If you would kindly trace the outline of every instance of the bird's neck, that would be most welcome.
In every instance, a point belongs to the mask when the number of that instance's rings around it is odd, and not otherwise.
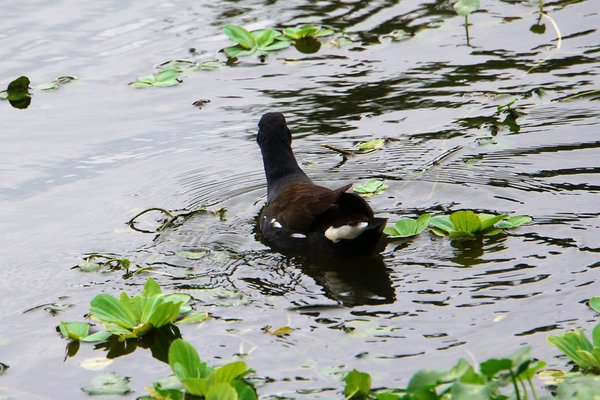
[[[283,146],[281,145],[273,146],[266,145],[262,150],[263,160],[267,183],[267,200],[268,202],[275,197],[281,188],[283,183],[291,179],[310,180],[298,164],[290,146]]]

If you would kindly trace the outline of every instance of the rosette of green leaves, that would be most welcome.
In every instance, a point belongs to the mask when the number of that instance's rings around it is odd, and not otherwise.
[[[224,33],[232,40],[238,44],[236,45],[222,49],[228,57],[233,58],[256,54],[263,56],[275,51],[289,47],[291,43],[287,40],[281,40],[281,32],[274,29],[266,29],[250,32],[240,26],[232,24],[226,24],[223,29]]]
[[[353,190],[358,193],[366,197],[369,197],[378,194],[383,193],[387,188],[383,181],[376,179],[371,179],[362,184],[357,184],[353,185]]]
[[[597,373],[600,372],[600,323],[594,327],[592,334],[592,342],[587,338],[584,331],[578,328],[570,331],[555,335],[550,335],[547,340],[552,345],[556,347],[575,362],[579,366],[584,369],[593,371]],[[589,306],[595,311],[600,313],[600,297],[594,297],[589,301]]]
[[[507,220],[508,215],[504,214],[497,215],[484,213],[476,213],[470,210],[462,210],[446,215],[435,216],[431,218],[430,223],[432,232],[441,236],[447,236],[454,240],[472,240],[476,238],[476,234],[480,233],[486,236],[492,236],[501,233],[502,229],[515,227],[531,221],[531,218],[526,216],[514,216]],[[499,225],[498,222],[507,219],[506,224]]]
[[[399,220],[395,223],[393,227],[385,227],[384,232],[388,237],[393,239],[398,238],[403,238],[415,236],[419,234],[425,230],[428,226],[431,219],[432,218],[430,214],[425,213],[420,216],[416,219],[407,218],[403,218]]]
[[[321,26],[309,24],[305,24],[303,25],[299,25],[295,27],[290,27],[283,29],[283,35],[293,40],[297,40],[309,37],[316,38],[327,36],[334,34],[333,30],[321,27]]]
[[[172,323],[182,314],[192,310],[187,304],[192,297],[186,294],[162,294],[161,287],[150,277],[145,284],[143,292],[139,295],[131,297],[123,291],[118,299],[107,294],[99,294],[91,301],[90,312],[91,316],[101,322],[107,331],[123,339],[138,338],[155,328],[159,328],[167,324]]]
[[[175,69],[165,69],[153,75],[139,77],[137,81],[129,83],[129,85],[134,88],[145,88],[153,86],[158,87],[168,87],[177,85],[182,82],[179,78],[179,72]]]
[[[182,383],[187,393],[207,399],[255,400],[257,396],[253,387],[247,382],[243,378],[254,371],[247,367],[246,363],[241,361],[234,362],[215,368],[209,366],[201,360],[195,348],[189,343],[181,339],[177,339],[170,345],[168,357],[169,364],[175,375]]]

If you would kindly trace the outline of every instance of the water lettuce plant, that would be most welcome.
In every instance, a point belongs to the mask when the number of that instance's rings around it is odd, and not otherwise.
[[[183,314],[187,313],[192,309],[187,303],[191,300],[191,296],[184,294],[163,294],[161,288],[152,278],[148,279],[141,294],[131,297],[123,291],[118,299],[108,294],[100,294],[92,299],[90,307],[90,316],[101,323],[106,330],[89,335],[90,324],[74,322],[61,322],[59,329],[63,337],[79,341],[91,342],[104,340],[113,335],[117,336],[122,341],[128,339],[137,339],[155,329],[174,323],[195,323],[208,319],[208,313],[191,314],[181,318]]]
[[[419,234],[425,230],[429,225],[431,219],[431,215],[427,213],[421,215],[416,219],[407,218],[403,218],[399,220],[395,223],[393,227],[385,227],[384,232],[388,237],[393,239],[398,238],[403,238],[415,236]]]
[[[141,294],[131,297],[123,291],[118,299],[108,294],[100,294],[92,299],[90,309],[91,316],[101,322],[106,330],[123,339],[138,338],[151,330],[174,322],[181,314],[189,312],[192,308],[186,304],[191,300],[191,296],[184,294],[163,294],[161,288],[152,278],[148,279]]]
[[[530,391],[533,398],[537,400],[537,394],[534,386],[531,381],[536,372],[545,366],[545,362],[533,360],[530,356],[530,347],[524,347],[509,357],[488,359],[476,366],[461,358],[450,370],[434,369],[427,369],[416,372],[410,379],[407,387],[402,389],[373,391],[370,387],[371,380],[369,374],[354,370],[347,374],[345,378],[346,385],[344,391],[347,399],[408,400],[479,400],[515,398],[520,399],[527,399]],[[514,392],[512,397],[507,397],[505,393],[510,391]]]
[[[157,74],[139,77],[137,81],[131,82],[129,85],[134,88],[160,87],[168,87],[177,85],[182,82],[179,78],[179,72],[175,69],[166,69],[155,73]]]
[[[497,215],[485,213],[476,213],[471,210],[461,210],[448,215],[441,215],[432,217],[429,223],[431,227],[431,231],[436,234],[442,236],[447,236],[454,240],[471,240],[475,239],[477,234],[482,234],[485,236],[492,236],[501,233],[503,229],[516,227],[532,221],[531,217],[525,216],[514,216],[510,217],[506,214]],[[508,220],[503,224],[499,223],[505,219]]]
[[[27,108],[31,102],[31,95],[29,92],[29,88],[30,82],[29,78],[25,76],[22,76],[12,81],[11,81],[5,90],[0,92],[0,98],[8,101],[14,108],[23,109]]]
[[[311,38],[317,38],[327,36],[334,34],[333,30],[321,27],[321,26],[309,24],[305,24],[303,25],[299,25],[295,27],[288,27],[282,30],[283,35],[293,40],[297,40],[310,37]]]
[[[370,179],[362,184],[357,184],[353,185],[352,189],[356,192],[364,196],[365,197],[369,197],[378,194],[383,193],[387,188],[383,181],[376,179]]]
[[[224,26],[223,31],[231,40],[237,43],[237,45],[224,48],[223,50],[228,57],[233,58],[256,54],[260,56],[264,56],[272,52],[286,48],[290,46],[289,40],[280,40],[281,32],[271,28],[250,32],[238,25],[228,24]]]
[[[253,372],[243,361],[234,362],[215,368],[209,366],[201,360],[195,348],[189,343],[181,339],[177,339],[170,345],[168,359],[169,365],[177,378],[182,383],[186,393],[208,400],[216,399],[231,400],[257,400],[255,388],[243,378]]]
[[[600,322],[593,328],[592,335],[592,342],[587,338],[584,331],[578,328],[570,331],[554,335],[550,335],[547,339],[549,343],[557,348],[566,355],[581,368],[587,371],[591,371],[596,373],[600,373]],[[592,297],[589,302],[589,306],[595,311],[600,313],[600,297]]]

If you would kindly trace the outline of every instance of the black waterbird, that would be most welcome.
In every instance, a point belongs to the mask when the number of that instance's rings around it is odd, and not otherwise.
[[[260,214],[258,225],[264,240],[268,245],[278,250],[305,254],[311,256],[352,256],[369,254],[375,249],[386,222],[386,218],[376,218],[367,202],[359,195],[346,192],[353,184],[349,184],[333,190],[314,184],[297,163],[291,147],[291,134],[283,114],[271,112],[263,115],[258,125],[257,141],[261,149],[267,182],[267,203]]]

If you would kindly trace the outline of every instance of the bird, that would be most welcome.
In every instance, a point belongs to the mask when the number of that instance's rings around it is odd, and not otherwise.
[[[276,112],[267,112],[259,121],[256,140],[261,150],[267,184],[267,201],[259,215],[258,230],[264,242],[270,247],[282,253],[288,252],[310,256],[359,256],[373,253],[382,235],[387,219],[375,217],[371,208],[365,200],[357,194],[348,192],[353,184],[347,184],[336,189],[331,189],[315,184],[299,166],[292,149],[292,137],[283,114]]]

